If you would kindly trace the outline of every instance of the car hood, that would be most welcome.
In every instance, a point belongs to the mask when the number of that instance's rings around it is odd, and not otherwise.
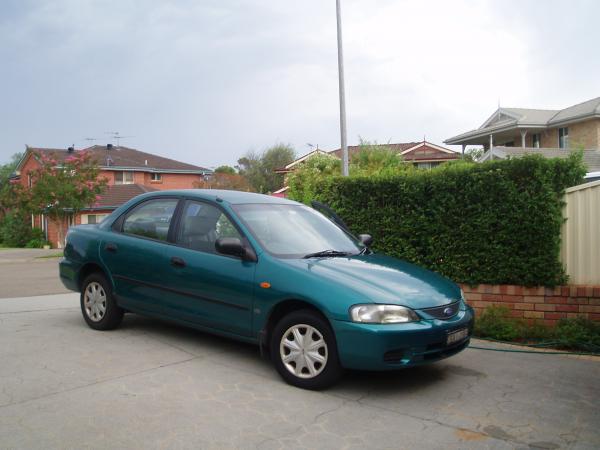
[[[289,264],[308,271],[318,277],[326,279],[350,289],[366,302],[385,303],[402,305],[415,309],[434,307],[444,305],[460,299],[460,289],[456,284],[442,276],[417,266],[388,256],[376,254],[348,257],[336,257],[314,258],[295,260],[284,260]]]

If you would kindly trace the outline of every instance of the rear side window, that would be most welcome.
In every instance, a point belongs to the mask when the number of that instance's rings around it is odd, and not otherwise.
[[[176,244],[192,249],[210,253],[216,253],[215,247],[215,243],[218,238],[227,237],[233,237],[242,239],[241,235],[225,214],[218,208],[202,202],[190,201],[186,201],[181,219],[181,223]]]
[[[166,241],[172,217],[178,203],[178,199],[158,199],[144,202],[131,211],[125,218],[123,224],[123,232],[148,238]]]

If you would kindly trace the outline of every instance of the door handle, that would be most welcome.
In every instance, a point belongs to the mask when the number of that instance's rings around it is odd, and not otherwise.
[[[175,266],[176,267],[185,267],[186,265],[185,261],[181,258],[177,257],[172,257],[170,261],[171,261],[171,265]]]
[[[107,243],[105,246],[105,250],[111,252],[116,253],[118,249],[118,246],[114,243]]]

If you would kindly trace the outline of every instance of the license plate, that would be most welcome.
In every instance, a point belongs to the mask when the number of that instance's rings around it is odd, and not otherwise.
[[[461,341],[468,337],[468,330],[469,329],[465,328],[464,329],[460,329],[452,332],[447,335],[447,338],[446,345],[451,345],[453,344]]]

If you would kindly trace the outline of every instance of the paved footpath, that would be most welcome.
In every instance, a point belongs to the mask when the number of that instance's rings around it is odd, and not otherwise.
[[[85,325],[79,311],[77,293],[0,300],[0,448],[98,448],[271,449],[275,448],[438,449],[492,449],[537,448],[600,449],[600,364],[599,359],[497,352],[469,349],[455,357],[430,366],[393,373],[348,373],[338,386],[324,392],[307,392],[284,384],[268,363],[260,358],[256,348],[134,315],[127,315],[121,329],[109,332],[95,332]]]

